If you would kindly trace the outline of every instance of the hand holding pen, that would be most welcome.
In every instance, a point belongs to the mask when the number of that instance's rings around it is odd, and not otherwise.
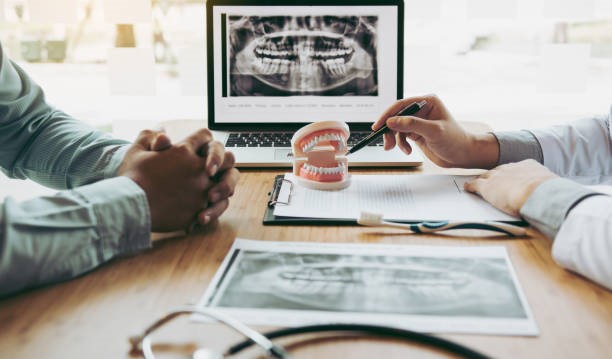
[[[388,127],[385,123],[384,125],[371,133],[356,144],[349,150],[347,154],[351,154],[366,146],[381,136],[388,131]],[[401,108],[394,116],[407,116],[412,115],[418,112],[425,106],[426,102],[427,101],[423,100],[418,102],[414,102]]]
[[[408,139],[414,141],[431,161],[442,167],[480,168],[489,169],[497,164],[499,153],[499,147],[495,136],[490,133],[476,133],[467,131],[458,123],[454,119],[441,100],[436,95],[428,95],[400,100],[393,104],[372,126],[372,130],[377,130],[386,125],[389,129],[384,133],[385,149],[389,150],[397,145],[404,153],[409,154],[413,151]],[[405,107],[420,101],[426,102],[422,109],[412,115],[396,115]]]

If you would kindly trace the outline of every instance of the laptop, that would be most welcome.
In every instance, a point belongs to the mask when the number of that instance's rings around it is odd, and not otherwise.
[[[257,1],[209,0],[206,5],[207,19],[208,127],[235,155],[238,167],[291,167],[290,140],[296,130],[309,123],[321,121],[338,120],[346,122],[350,129],[349,147],[370,133],[370,126],[393,102],[402,97],[403,59],[403,0],[301,1],[261,0]],[[407,156],[396,147],[391,151],[383,151],[382,139],[349,156],[349,166],[419,166],[424,158],[416,145],[412,155]]]

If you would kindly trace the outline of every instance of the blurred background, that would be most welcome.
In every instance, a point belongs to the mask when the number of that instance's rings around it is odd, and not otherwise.
[[[496,130],[531,128],[607,112],[612,102],[612,0],[405,0],[405,96],[435,92],[445,101],[458,120],[486,122]],[[132,139],[140,129],[171,121],[198,121],[205,125],[206,103],[205,2],[191,0],[0,0],[0,40],[9,56],[27,71],[45,89],[49,102],[77,118],[123,138]]]

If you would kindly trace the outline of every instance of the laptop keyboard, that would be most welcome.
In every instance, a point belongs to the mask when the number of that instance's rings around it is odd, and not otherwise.
[[[371,132],[365,131],[355,131],[357,132],[352,132],[347,142],[348,142],[348,146],[351,147],[358,143],[361,140],[371,134]],[[369,144],[366,146],[383,146],[384,142],[383,140],[383,136],[380,136],[380,137],[373,141]]]
[[[258,132],[256,133],[230,133],[230,134],[225,144],[226,147],[291,147],[290,140],[294,133],[284,132]],[[358,132],[352,132],[348,140],[348,146],[352,147],[359,141],[371,133],[363,130]],[[369,146],[383,146],[383,138],[382,136],[368,145]]]

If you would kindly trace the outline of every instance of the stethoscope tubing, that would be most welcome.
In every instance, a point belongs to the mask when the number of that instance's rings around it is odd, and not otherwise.
[[[483,359],[491,357],[452,341],[428,334],[398,328],[364,324],[349,324],[339,323],[337,324],[320,324],[303,326],[291,328],[285,328],[272,331],[262,334],[270,340],[278,338],[302,334],[329,332],[349,332],[408,341],[422,344],[454,354],[466,358]],[[238,353],[254,344],[250,339],[246,339],[234,345],[233,345],[226,351],[225,355],[233,355]]]

